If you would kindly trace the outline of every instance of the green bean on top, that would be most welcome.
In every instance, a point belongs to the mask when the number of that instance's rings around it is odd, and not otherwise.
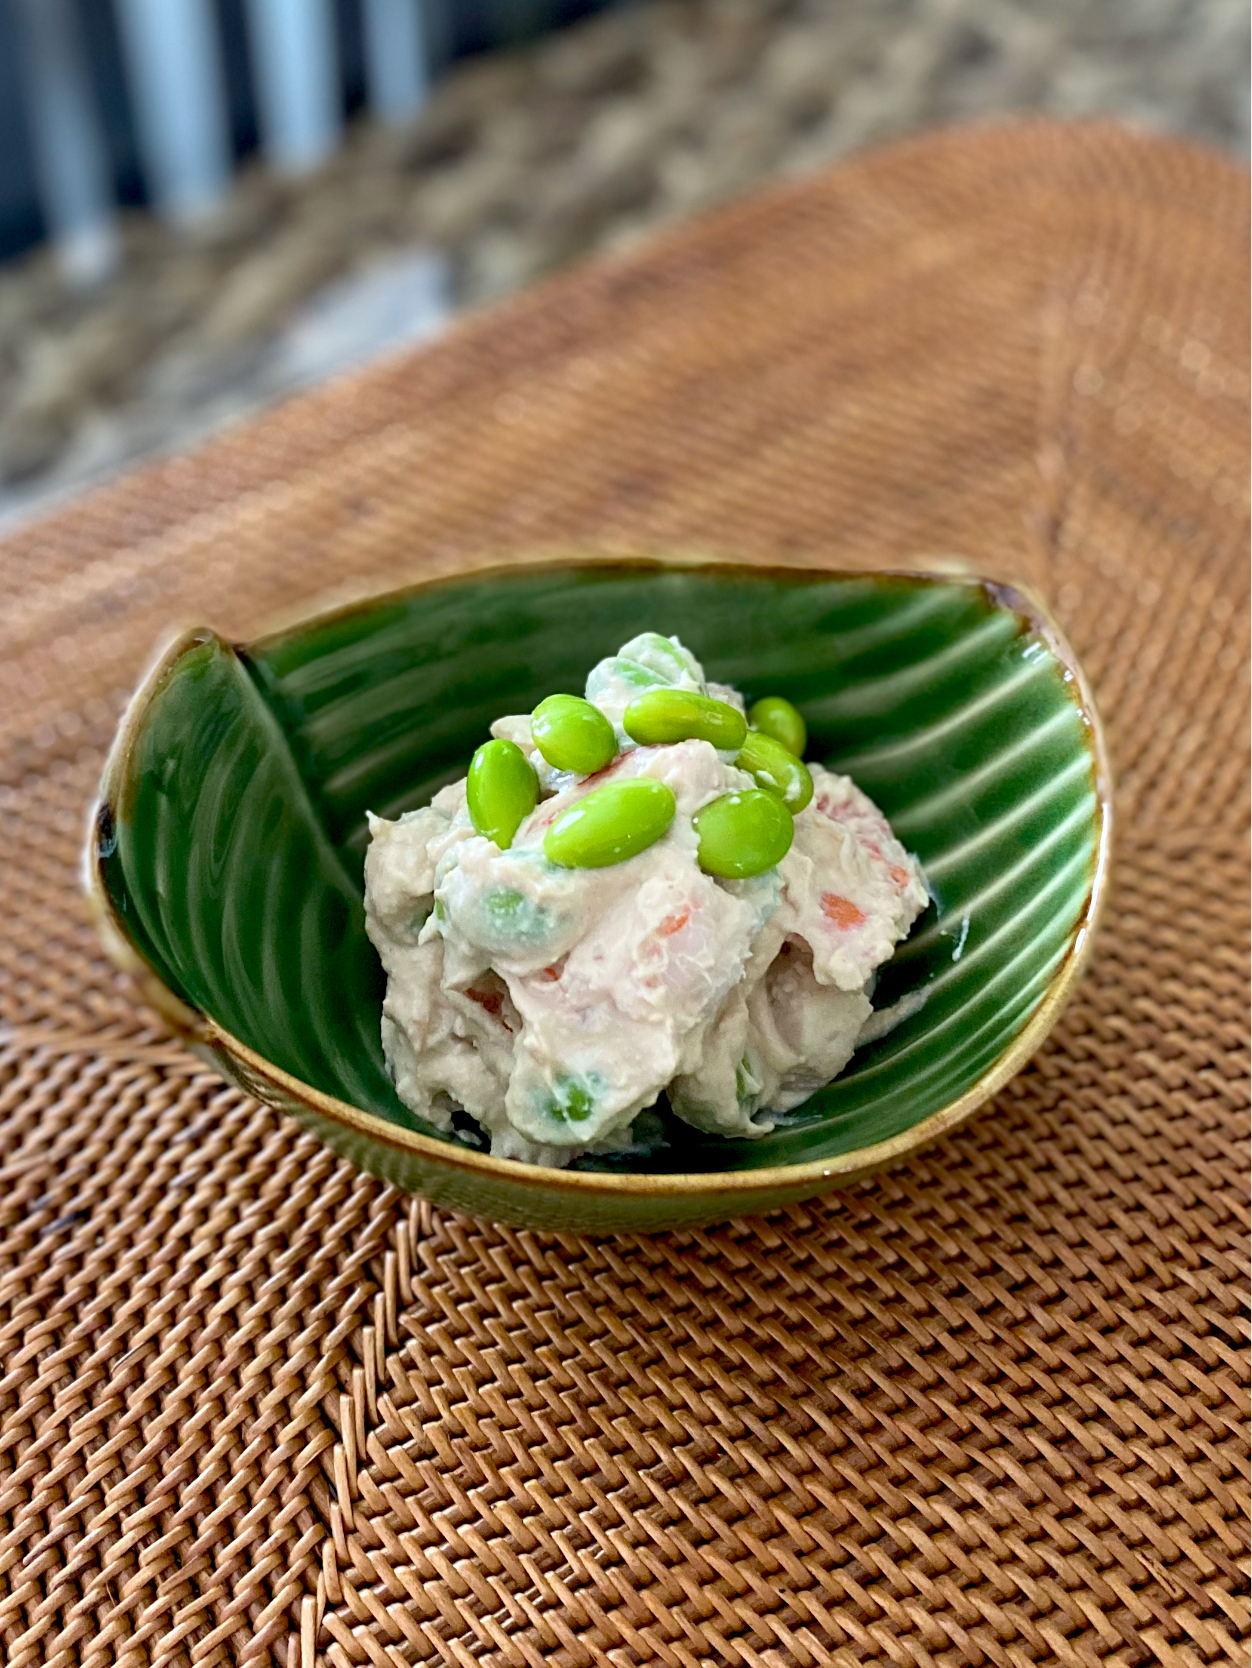
[[[676,806],[673,791],[664,783],[648,775],[605,784],[576,801],[549,826],[544,837],[544,851],[550,862],[570,868],[597,868],[619,863],[646,849],[664,834],[674,818]]]
[[[467,779],[467,805],[476,831],[492,840],[503,850],[509,847],[520,824],[534,808],[538,798],[539,786],[535,771],[518,746],[505,739],[492,739],[477,749],[471,762]]]
[[[774,739],[795,756],[802,757],[807,746],[807,731],[804,719],[796,707],[784,697],[768,696],[754,703],[748,710],[748,722],[751,727]]]
[[[705,740],[718,749],[735,750],[741,746],[747,733],[747,725],[743,714],[728,703],[692,691],[659,688],[649,690],[635,698],[626,709],[622,723],[628,735],[640,745],[672,744],[689,739]]]
[[[554,694],[541,701],[531,715],[531,731],[536,746],[545,759],[557,769],[587,775],[597,772],[609,764],[617,753],[617,741],[612,725],[594,705],[582,698],[566,694]]]

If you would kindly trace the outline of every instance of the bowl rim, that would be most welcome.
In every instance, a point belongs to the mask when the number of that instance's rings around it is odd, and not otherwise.
[[[178,631],[160,650],[126,706],[103,769],[98,795],[92,803],[83,856],[83,881],[89,915],[104,948],[116,966],[135,981],[142,997],[186,1044],[221,1070],[222,1055],[238,1060],[257,1080],[352,1135],[390,1147],[403,1155],[487,1180],[584,1197],[740,1195],[859,1177],[886,1166],[955,1129],[993,1096],[1029,1061],[1053,1027],[1090,958],[1092,943],[1106,904],[1113,832],[1112,778],[1104,732],[1091,689],[1073,649],[1043,603],[1027,587],[986,577],[951,559],[927,568],[845,569],[827,565],[738,562],[692,555],[673,558],[583,552],[466,566],[302,615],[292,612],[246,643],[229,643],[238,653],[253,653],[294,631],[311,629],[415,593],[491,579],[592,568],[636,574],[682,572],[725,577],[748,575],[818,583],[828,579],[963,584],[982,589],[993,604],[1019,615],[1045,642],[1066,675],[1063,680],[1084,724],[1092,757],[1097,841],[1084,902],[1069,946],[1025,1028],[963,1094],[894,1137],[827,1158],[753,1169],[650,1173],[557,1169],[502,1158],[407,1128],[316,1088],[284,1070],[171,990],[127,933],[104,879],[99,837],[103,813],[119,802],[131,755],[149,707],[183,656],[197,644],[224,640],[213,630],[199,625]]]

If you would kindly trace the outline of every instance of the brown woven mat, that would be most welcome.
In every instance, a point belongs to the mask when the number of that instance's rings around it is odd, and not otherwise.
[[[432,351],[361,376],[63,511],[0,546],[4,905],[0,1103],[0,1651],[6,1663],[665,1665],[984,1664],[1192,1668],[1246,1661],[1242,1395],[1245,776],[1246,178],[1213,155],[1112,130],[1033,127],[939,136],[744,203],[623,262],[589,268],[467,325]],[[888,1178],[815,1206],[710,1232],[602,1242],[504,1230],[436,1211],[375,1183],[207,1073],[131,1003],[83,924],[75,878],[82,819],[120,702],[168,625],[201,618],[240,635],[337,587],[366,591],[504,552],[581,543],[866,566],[950,552],[1042,591],[1085,659],[1108,719],[1122,814],[1115,896],[1090,975],[1052,1042],[979,1121]]]

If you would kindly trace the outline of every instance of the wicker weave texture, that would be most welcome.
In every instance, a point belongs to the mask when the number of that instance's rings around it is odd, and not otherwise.
[[[1204,152],[1107,129],[1036,126],[941,135],[746,202],[638,254],[579,272],[466,325],[433,351],[374,370],[63,510],[0,546],[4,919],[0,964],[0,1653],[7,1664],[496,1664],[519,1668],[994,1664],[1189,1668],[1246,1661],[1245,1163],[1247,195],[1244,175]],[[1036,588],[1056,611],[1096,684],[1117,768],[1121,833],[1110,912],[1087,980],[1045,1051],[974,1124],[889,1177],[805,1209],[708,1232],[596,1241],[494,1228],[397,1196],[210,1075],[133,1005],[85,926],[76,883],[82,820],[121,701],[170,626],[203,619],[242,637],[280,613],[514,552],[591,546],[869,567],[951,556]]]

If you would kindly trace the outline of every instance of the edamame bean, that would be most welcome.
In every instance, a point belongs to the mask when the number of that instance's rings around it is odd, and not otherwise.
[[[467,803],[476,832],[494,841],[501,850],[508,849],[521,822],[534,809],[538,796],[538,782],[534,769],[520,749],[512,741],[496,738],[480,746],[473,756],[467,777]]]
[[[689,739],[702,739],[719,749],[738,750],[744,741],[748,728],[743,715],[727,703],[694,692],[670,688],[657,688],[640,695],[624,711],[623,726],[629,736],[642,745],[677,743]]]
[[[647,848],[664,834],[676,813],[673,792],[663,783],[649,776],[617,782],[610,782],[592,791],[555,819],[544,837],[544,852],[552,863],[565,867],[605,867],[621,862]]]
[[[807,731],[804,719],[794,705],[783,697],[773,696],[756,701],[748,711],[748,722],[754,728],[776,740],[798,758],[802,757],[807,743]]]
[[[600,770],[613,759],[617,751],[616,735],[607,718],[591,703],[579,697],[567,694],[554,694],[541,702],[532,713],[531,727],[534,743],[546,761],[557,769],[588,775]]]
[[[513,888],[494,888],[481,896],[473,923],[475,937],[487,948],[510,950],[520,945],[538,947],[552,941],[567,923],[562,917]]]
[[[760,730],[751,730],[734,762],[736,766],[752,775],[759,787],[780,797],[794,817],[809,804],[813,795],[812,777],[803,762],[772,736]]]
[[[552,1092],[546,1100],[543,1110],[552,1121],[559,1125],[583,1122],[595,1111],[596,1097],[592,1083],[565,1073],[558,1073],[554,1079]],[[593,1074],[596,1086],[602,1087],[602,1081],[597,1074]]]
[[[721,796],[703,807],[692,820],[698,836],[698,861],[702,871],[722,878],[739,879],[758,875],[777,864],[791,847],[794,829],[792,816],[778,796],[762,790],[749,790]]]

